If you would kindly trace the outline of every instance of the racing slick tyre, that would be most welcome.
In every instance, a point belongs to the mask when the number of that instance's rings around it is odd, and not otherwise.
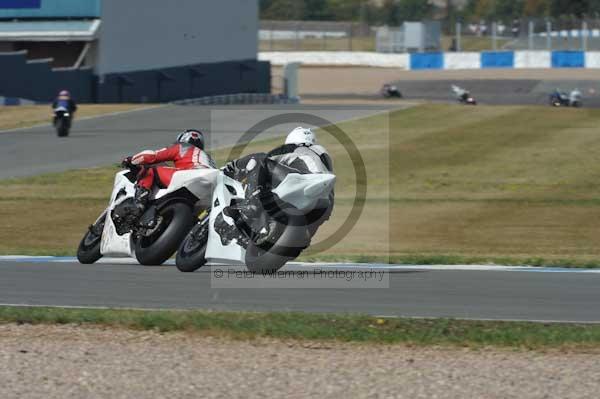
[[[306,224],[306,220],[304,216],[296,215],[289,215],[286,224],[276,223],[276,227],[270,230],[269,237],[262,241],[272,243],[269,247],[250,241],[246,249],[245,263],[249,271],[256,273],[271,273],[276,271],[282,267],[289,261],[295,259],[310,243],[310,236]]]
[[[187,205],[181,202],[177,202],[169,205],[157,212],[158,223],[156,227],[147,234],[142,235],[135,240],[135,255],[139,263],[143,265],[160,265],[170,258],[176,251],[180,243],[185,237],[193,226],[194,219],[191,208]]]
[[[67,137],[69,134],[69,125],[68,121],[64,118],[59,118],[56,123],[56,129],[58,137]]]
[[[208,241],[209,225],[209,215],[207,214],[200,222],[196,224],[185,238],[179,247],[176,259],[176,265],[179,271],[184,272],[193,272],[206,264],[205,252]]]
[[[80,242],[77,252],[77,259],[82,264],[92,264],[99,260],[102,256],[100,249],[102,234],[105,222],[106,212],[104,212],[97,220],[94,225],[90,226],[90,227]]]

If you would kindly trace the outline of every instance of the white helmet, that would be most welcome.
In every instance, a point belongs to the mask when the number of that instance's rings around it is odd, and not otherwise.
[[[311,130],[310,128],[297,127],[292,131],[288,134],[284,144],[295,144],[302,145],[300,144],[309,145],[313,145],[317,142],[315,134]]]

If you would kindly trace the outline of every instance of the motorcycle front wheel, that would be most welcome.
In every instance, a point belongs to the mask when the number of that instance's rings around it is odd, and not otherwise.
[[[135,240],[135,256],[139,263],[143,265],[161,265],[173,255],[177,249],[180,243],[186,236],[192,227],[194,220],[191,209],[188,205],[178,202],[168,205],[157,212],[158,225],[150,232],[146,235],[142,235]]]
[[[100,249],[102,234],[105,222],[106,212],[104,212],[97,220],[95,224],[90,227],[80,242],[77,252],[77,258],[80,263],[85,264],[92,264],[99,260],[102,256]]]
[[[205,257],[209,231],[209,214],[207,214],[200,222],[196,224],[182,242],[177,252],[176,265],[179,271],[184,272],[193,272],[205,265],[207,261]]]
[[[278,223],[278,227],[273,229],[268,240],[273,244],[268,247],[251,241],[246,249],[245,263],[249,271],[257,273],[269,273],[277,271],[289,261],[295,259],[310,243],[310,236],[307,227],[306,217],[298,215],[289,215],[286,226]]]

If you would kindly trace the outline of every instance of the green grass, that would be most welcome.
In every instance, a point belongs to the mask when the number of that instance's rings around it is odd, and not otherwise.
[[[75,309],[52,308],[0,307],[0,323],[37,324],[64,324],[97,325],[164,332],[181,331],[240,339],[270,338],[306,340],[331,340],[349,342],[388,344],[443,345],[477,347],[487,346],[508,347],[518,347],[526,349],[565,348],[572,349],[587,349],[597,347],[600,343],[600,325],[488,321],[475,321],[444,319],[424,319],[378,318],[367,316],[295,313],[250,313],[183,311],[162,311]]]
[[[580,267],[600,267],[599,225],[600,218],[600,109],[557,109],[531,106],[464,107],[438,104],[422,106],[340,124],[359,149],[367,170],[367,205],[356,226],[339,244],[323,252],[308,249],[303,260],[339,260],[413,263],[467,263],[516,264]],[[72,255],[85,228],[106,206],[116,168],[116,166],[4,181],[0,197],[0,254],[49,254]],[[336,206],[332,219],[321,228],[315,241],[319,242],[340,226],[350,211],[356,187],[352,164],[342,145],[322,130],[318,138],[331,151],[338,177],[336,185]],[[269,149],[280,143],[280,139],[252,144],[245,153]],[[222,150],[215,153],[221,163],[228,157],[230,150]]]

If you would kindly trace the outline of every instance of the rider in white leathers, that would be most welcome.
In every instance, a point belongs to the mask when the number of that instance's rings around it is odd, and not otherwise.
[[[311,173],[333,173],[333,162],[325,148],[317,144],[315,134],[308,128],[298,127],[289,133],[283,145],[274,149],[267,154],[262,153],[252,154],[230,163],[223,168],[225,173],[239,181],[245,181],[248,185],[247,193],[249,194],[247,200],[238,204],[237,209],[245,207],[250,210],[254,208],[259,211],[258,200],[269,194],[269,180],[264,172],[275,164],[284,165],[288,171],[302,174]],[[315,233],[319,225],[328,219],[332,212],[334,195],[332,191],[327,205],[323,203],[323,207],[316,209],[307,217],[311,234]],[[249,216],[255,213],[246,211],[245,215]]]

